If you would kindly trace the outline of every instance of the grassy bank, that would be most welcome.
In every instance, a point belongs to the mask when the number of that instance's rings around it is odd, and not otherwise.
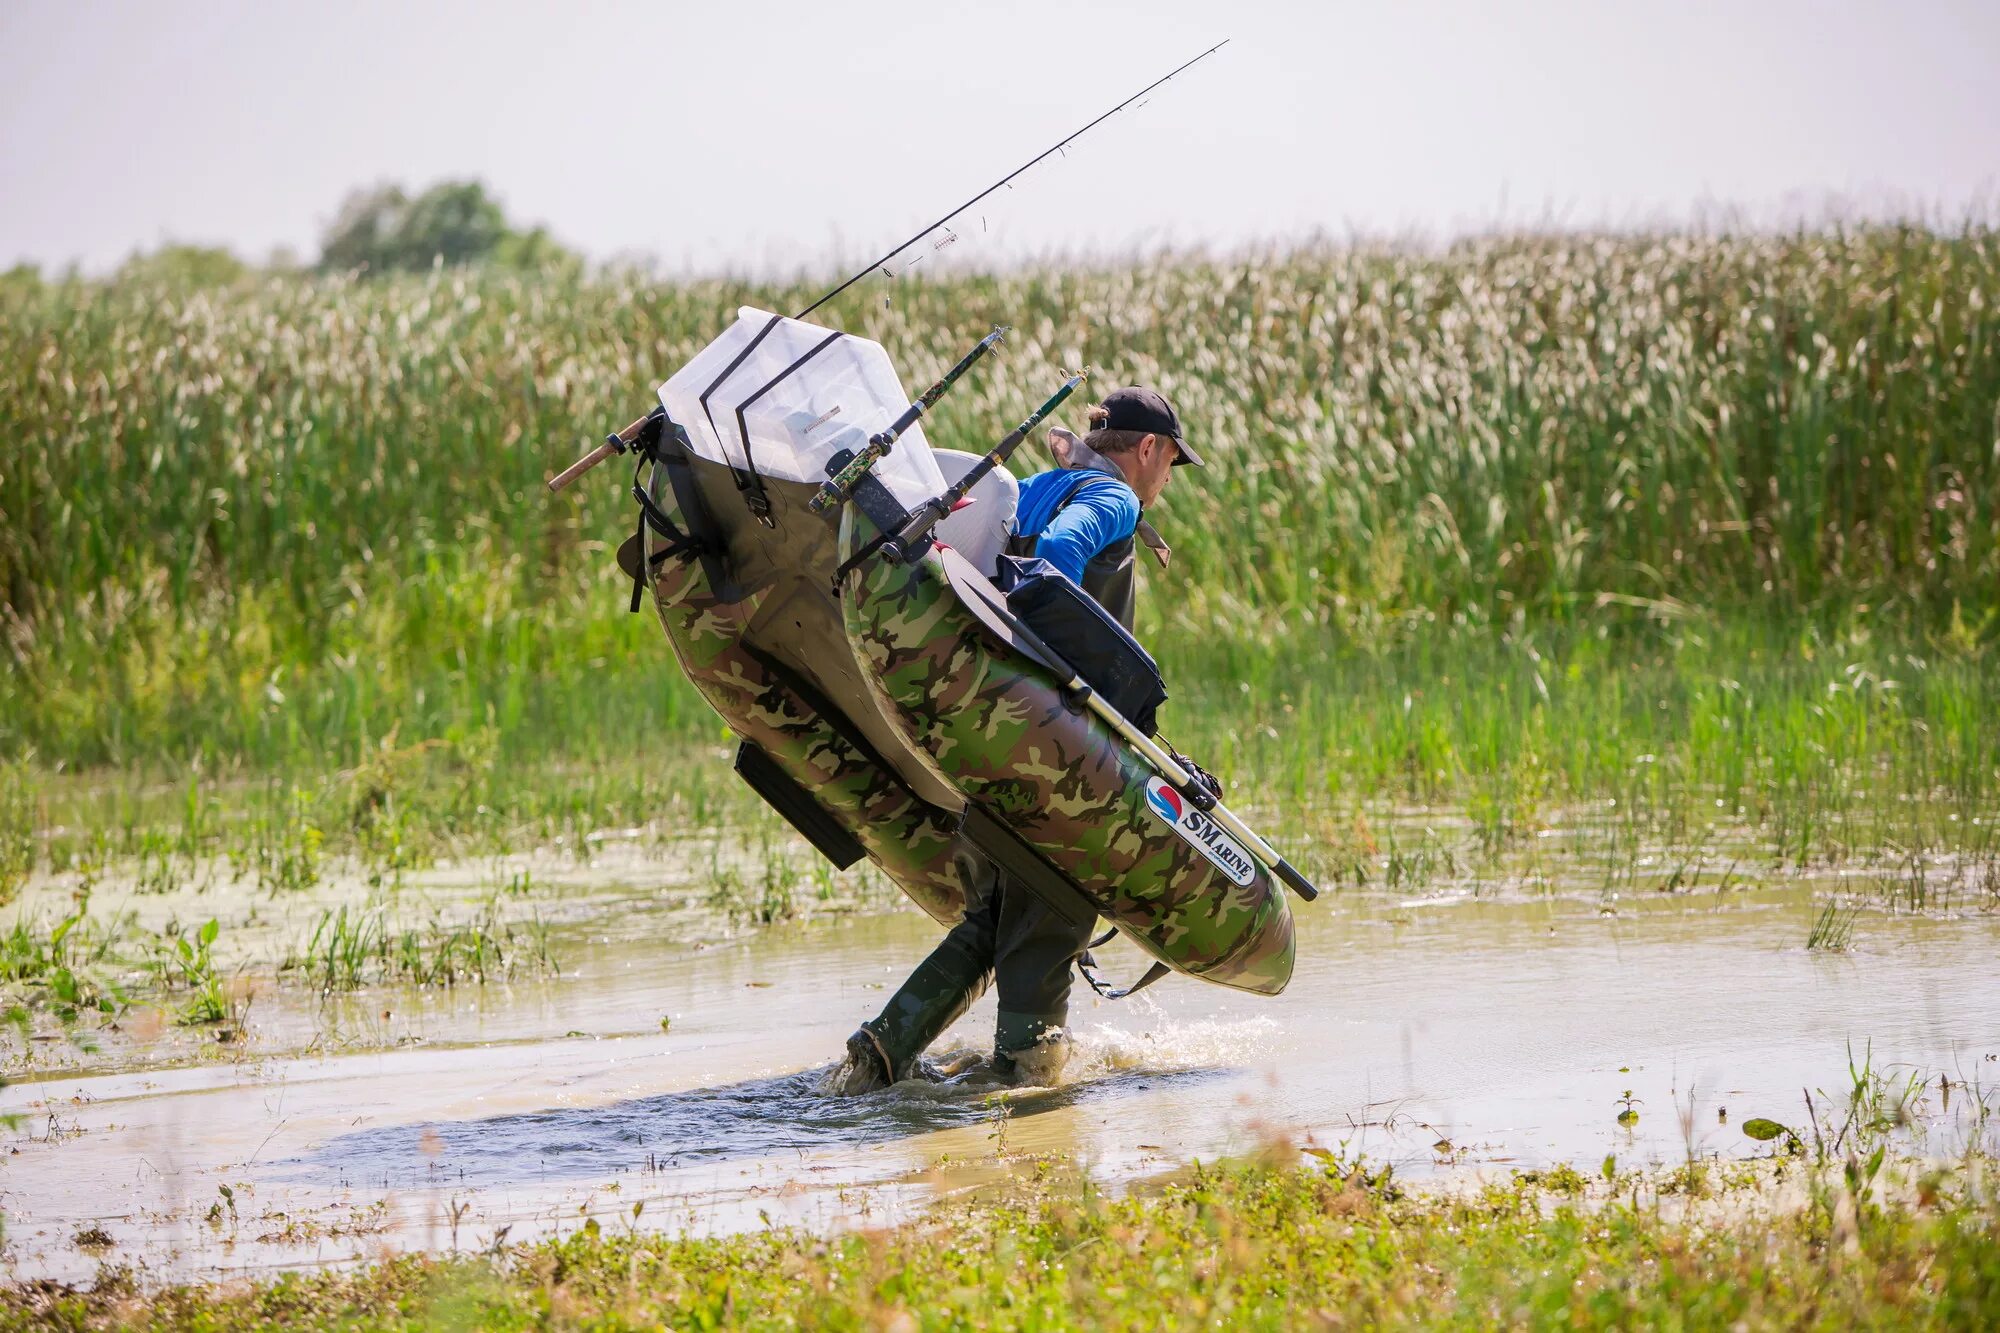
[[[145,1293],[111,1271],[92,1291],[14,1288],[0,1293],[0,1327],[303,1328],[483,1327],[863,1328],[1462,1327],[1530,1326],[1723,1328],[1808,1327],[1986,1328],[2000,1302],[2000,1219],[1982,1163],[1953,1170],[1880,1162],[1810,1174],[1802,1167],[1716,1169],[1619,1180],[1612,1198],[1567,1168],[1454,1196],[1404,1193],[1386,1174],[1335,1161],[1324,1169],[1208,1168],[1138,1197],[1114,1200],[1049,1187],[1028,1202],[969,1206],[927,1224],[827,1239],[784,1230],[718,1240],[681,1240],[590,1225],[564,1240],[473,1257],[396,1259],[355,1273],[291,1275],[269,1282]],[[1772,1173],[1791,1194],[1774,1203]]]

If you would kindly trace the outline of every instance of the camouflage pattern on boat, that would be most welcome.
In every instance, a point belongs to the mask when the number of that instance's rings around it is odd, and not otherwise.
[[[966,892],[952,854],[956,839],[955,820],[930,807],[825,720],[746,646],[744,632],[773,588],[770,584],[733,603],[719,599],[700,558],[683,554],[666,557],[655,569],[650,582],[658,616],[685,675],[736,734],[756,745],[827,810],[860,844],[871,859],[924,910],[942,924],[955,924],[965,912]],[[672,519],[686,528],[670,487],[656,489],[656,503]]]
[[[1238,883],[1168,821],[1185,799],[1162,793],[1153,768],[1086,709],[1070,707],[1053,673],[1000,643],[947,573],[944,554],[934,549],[907,563],[869,558],[850,571],[840,589],[846,635],[883,708],[971,800],[1004,821],[1080,889],[1100,913],[1154,958],[1179,971],[1234,988],[1275,995],[1289,982],[1295,960],[1293,923],[1284,890],[1262,862],[1247,857]],[[878,530],[856,506],[847,506],[841,521],[840,548],[843,559],[863,547]]]

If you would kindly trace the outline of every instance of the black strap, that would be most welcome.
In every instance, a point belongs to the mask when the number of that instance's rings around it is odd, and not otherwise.
[[[631,490],[639,509],[637,538],[643,548],[646,527],[650,524],[659,535],[668,538],[668,544],[660,550],[648,553],[644,566],[635,573],[628,611],[635,614],[641,605],[646,573],[670,558],[682,555],[698,555],[705,549],[703,543],[678,528],[635,477]]]
[[[1161,978],[1171,970],[1166,964],[1155,962],[1138,982],[1121,990],[1110,990],[1095,973],[1096,963],[1091,951],[1109,942],[1119,933],[1115,925],[1089,943],[1077,962],[1078,970],[1096,994],[1105,999],[1122,999],[1137,993]]]
[[[656,532],[668,539],[670,543],[698,551],[703,549],[703,544],[689,534],[683,532],[657,504],[643,486],[635,480],[631,492],[640,509],[642,523],[650,522]]]
[[[1089,467],[1068,470],[1067,477],[1074,479],[1066,493],[1058,500],[1041,527],[1034,533],[1015,533],[1010,536],[1008,544],[1022,543],[1022,550],[1010,549],[1005,553],[1022,557],[1032,557],[1035,552],[1035,545],[1047,528],[1077,497],[1093,476],[1112,480],[1121,479]]]
[[[738,404],[735,414],[740,440],[743,446],[748,477],[738,476],[737,481],[739,490],[745,492],[746,504],[766,527],[775,526],[770,517],[770,502],[761,477],[756,468],[746,418],[747,409],[770,390],[789,377],[833,343],[846,335],[841,331],[834,331]]]
[[[635,561],[635,571],[628,609],[628,613],[637,613],[640,608],[645,582],[645,566]],[[638,549],[643,550],[648,517],[643,506],[638,511],[635,539],[639,544]]]
[[[832,577],[831,588],[833,595],[837,598],[845,578],[849,573],[877,553],[892,534],[888,532],[879,532],[872,538],[837,566]]]
[[[1122,989],[1109,989],[1094,972],[1095,962],[1087,950],[1077,961],[1078,970],[1096,994],[1109,1001],[1127,998],[1141,991],[1169,973],[1171,969],[1165,963],[1155,962],[1137,982]]]
[[[646,585],[645,572],[656,569],[669,558],[686,555],[698,555],[702,548],[692,538],[683,538],[647,555],[646,570],[634,577],[634,585],[628,610],[634,614],[639,610],[643,591]]]
[[[720,432],[716,429],[709,403],[710,397],[781,323],[783,316],[773,315],[768,322],[730,362],[702,393],[698,399],[719,448],[721,444]],[[726,449],[722,449],[723,461],[730,469],[740,490],[747,484],[742,471],[729,461]],[[747,439],[743,442],[747,451]]]

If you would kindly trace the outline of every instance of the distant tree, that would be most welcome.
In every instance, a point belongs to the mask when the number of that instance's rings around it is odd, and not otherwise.
[[[448,265],[484,263],[525,268],[565,267],[576,263],[575,257],[539,227],[523,234],[510,227],[502,210],[479,181],[447,181],[433,186],[413,198],[395,184],[350,193],[323,240],[320,266],[323,270],[374,273],[423,270],[440,261]]]
[[[496,249],[493,261],[507,268],[527,271],[572,273],[581,268],[581,258],[556,241],[544,227],[538,226],[526,232],[510,232]]]
[[[355,190],[347,196],[330,228],[322,238],[321,268],[332,271],[369,270],[383,271],[397,267],[396,241],[409,201],[401,187],[386,184],[371,190]]]
[[[250,272],[250,267],[226,248],[183,244],[168,244],[149,254],[134,253],[117,271],[116,280],[154,282],[179,287],[207,287],[232,285]]]

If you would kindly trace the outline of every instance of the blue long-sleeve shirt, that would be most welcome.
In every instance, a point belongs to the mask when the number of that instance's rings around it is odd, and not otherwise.
[[[1105,548],[1134,534],[1142,512],[1136,493],[1123,480],[1103,472],[1079,469],[1046,471],[1021,481],[1015,530],[1022,535],[1040,535],[1035,553],[1081,585],[1085,565]]]

